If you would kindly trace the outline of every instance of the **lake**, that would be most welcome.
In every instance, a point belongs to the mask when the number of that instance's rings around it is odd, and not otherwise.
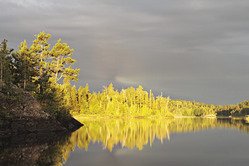
[[[241,119],[190,118],[164,119],[97,119],[81,118],[80,121],[86,125],[68,136],[59,136],[56,134],[48,136],[40,136],[34,135],[29,140],[36,138],[37,140],[24,143],[7,140],[8,144],[1,142],[1,152],[0,150],[1,163],[6,165],[10,164],[14,165],[18,164],[29,165],[37,164],[44,165],[62,165],[75,166],[73,165],[116,166],[134,165],[141,166],[158,165],[177,166],[181,165],[188,166],[198,165],[207,166],[245,166],[249,165],[249,124],[245,121]]]

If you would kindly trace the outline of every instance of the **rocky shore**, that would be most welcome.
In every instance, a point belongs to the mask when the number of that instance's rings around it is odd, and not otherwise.
[[[16,135],[22,133],[38,133],[43,132],[41,133],[56,132],[71,132],[81,127],[83,125],[72,117],[60,118],[54,116],[44,111],[41,103],[28,92],[23,91],[23,90],[16,87],[12,87],[10,91],[10,89],[6,92],[2,90],[0,93],[0,137],[6,137],[10,135]]]

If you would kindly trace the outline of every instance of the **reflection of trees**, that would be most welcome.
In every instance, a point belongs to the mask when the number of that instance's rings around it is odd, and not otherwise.
[[[144,146],[148,144],[152,146],[152,143],[157,139],[163,141],[169,141],[171,133],[193,132],[217,127],[238,129],[245,132],[249,132],[249,125],[242,120],[230,119],[186,118],[181,118],[177,119],[128,119],[81,119],[85,126],[73,133],[69,137],[54,135],[32,135],[30,136],[24,135],[22,141],[20,141],[22,137],[18,136],[18,139],[4,140],[0,140],[0,158],[1,156],[0,165],[16,164],[18,163],[24,165],[62,165],[68,158],[70,154],[75,148],[77,146],[80,148],[87,150],[90,143],[101,143],[103,147],[111,151],[116,146],[126,147],[131,149],[136,148],[141,150]]]
[[[32,133],[30,134],[15,135],[8,138],[0,138],[0,165],[23,165],[27,166],[32,165],[61,165],[68,157],[69,152],[71,152],[70,145],[73,146],[73,144],[69,144],[69,136],[64,133],[45,133],[41,134],[41,133],[36,134]]]
[[[170,134],[175,133],[187,132],[191,132],[203,130],[210,128],[222,127],[229,128],[237,128],[244,131],[249,131],[248,127],[243,121],[239,120],[235,121],[230,119],[225,120],[219,120],[212,118],[185,118],[181,119],[162,119],[158,120],[150,119],[136,119],[124,120],[118,119],[98,120],[81,120],[86,125],[80,129],[72,134],[71,139],[71,143],[78,146],[80,148],[87,150],[89,143],[93,143],[100,142],[104,147],[110,151],[117,145],[121,145],[122,147],[143,149],[143,146],[148,144],[152,145],[152,144],[155,139],[164,140],[170,140]]]

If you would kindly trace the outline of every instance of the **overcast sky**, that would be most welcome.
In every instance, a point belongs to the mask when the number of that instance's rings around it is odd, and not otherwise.
[[[245,0],[69,0],[0,0],[0,40],[7,38],[11,47],[17,49],[18,43],[25,39],[31,42],[34,34],[45,31],[53,35],[52,43],[60,38],[75,49],[74,56],[77,60],[76,66],[81,68],[78,85],[88,83],[92,90],[98,91],[111,82],[118,88],[141,84],[146,90],[151,89],[157,93],[163,92],[163,95],[186,99],[219,104],[236,103],[249,98],[249,1]]]

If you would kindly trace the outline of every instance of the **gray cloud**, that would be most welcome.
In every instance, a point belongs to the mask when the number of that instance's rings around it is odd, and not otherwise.
[[[61,0],[45,1],[31,0],[0,0],[0,38],[8,38],[11,46],[17,48],[18,43],[24,39],[32,41],[33,35],[43,30],[53,34],[52,42],[59,38],[69,43],[75,50],[75,57],[78,61],[77,66],[81,68],[80,80],[78,84],[89,83],[93,90],[100,90],[103,85],[113,82],[120,88],[140,84],[147,89],[151,89],[157,92],[163,91],[165,95],[212,103],[235,103],[249,98],[248,90],[249,78],[248,54],[249,50],[249,2],[242,0],[231,1],[223,0],[153,0],[128,0],[124,1],[118,0],[77,0],[69,1]]]

